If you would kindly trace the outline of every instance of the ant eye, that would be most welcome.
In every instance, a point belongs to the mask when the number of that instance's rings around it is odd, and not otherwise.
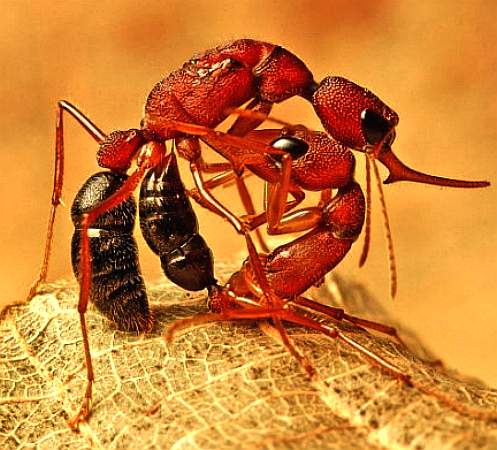
[[[304,141],[295,137],[285,136],[286,137],[281,137],[273,141],[270,145],[276,149],[283,150],[291,155],[293,160],[295,160],[306,154],[309,148],[308,144]],[[275,160],[281,163],[281,155],[270,155]]]
[[[361,121],[362,131],[367,144],[374,145],[380,141],[384,138],[386,134],[390,132],[392,128],[391,124],[384,118],[373,110],[366,109],[361,112]],[[387,144],[391,144],[393,141],[395,135],[392,132],[392,137]]]

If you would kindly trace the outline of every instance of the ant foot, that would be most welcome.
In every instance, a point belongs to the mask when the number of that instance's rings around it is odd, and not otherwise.
[[[72,418],[67,421],[70,428],[74,431],[79,431],[79,427],[81,423],[86,422],[90,415],[91,398],[85,397],[77,414]]]

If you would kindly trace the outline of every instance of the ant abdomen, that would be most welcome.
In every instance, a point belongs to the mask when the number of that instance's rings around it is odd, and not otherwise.
[[[162,269],[167,277],[177,285],[187,290],[197,291],[216,284],[214,273],[212,252],[204,240],[199,234],[198,221],[187,195],[179,173],[175,155],[171,154],[163,163],[150,170],[146,175],[141,185],[139,205],[140,211],[140,224],[144,238],[152,250],[160,256]]]
[[[144,283],[139,266],[137,244],[132,234],[136,215],[136,202],[131,195],[127,200],[101,215],[93,222],[88,232],[92,262],[91,271],[91,288],[90,299],[101,312],[121,329],[129,331],[148,331],[154,322],[150,312]],[[86,181],[76,196],[71,209],[71,215],[75,228],[72,240],[71,252],[73,271],[79,279],[80,264],[81,226],[82,216],[118,190],[127,179],[126,175],[106,171],[94,174]]]

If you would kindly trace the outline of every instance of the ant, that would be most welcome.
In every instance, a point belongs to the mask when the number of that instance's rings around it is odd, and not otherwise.
[[[269,114],[272,103],[282,101],[302,91],[312,76],[302,61],[281,47],[266,43],[242,39],[206,52],[192,59],[158,83],[149,94],[145,106],[145,113],[139,129],[119,130],[107,135],[80,110],[68,101],[59,101],[57,110],[54,183],[44,254],[39,275],[29,291],[28,300],[35,295],[46,280],[50,256],[56,210],[61,201],[64,167],[64,144],[63,121],[64,112],[71,115],[98,144],[97,161],[100,166],[118,174],[124,174],[135,164],[133,171],[111,195],[97,204],[90,202],[92,208],[84,211],[78,219],[80,239],[78,250],[80,292],[78,307],[85,350],[88,378],[85,400],[73,424],[88,416],[93,375],[90,376],[90,353],[85,318],[85,313],[91,292],[92,264],[89,233],[93,224],[99,217],[126,200],[137,187],[148,169],[158,166],[167,154],[166,141],[173,140],[178,154],[189,161],[192,175],[203,205],[229,221],[240,235],[244,236],[255,267],[259,265],[256,251],[248,231],[242,222],[212,196],[204,186],[203,174],[233,168],[238,172],[259,153],[284,153],[264,146],[257,148],[257,143],[249,143],[241,137],[248,130],[255,128],[262,120],[239,117],[226,135],[217,132],[213,129],[231,114],[230,110],[250,101],[249,109]],[[202,159],[199,141],[209,137],[209,144],[228,159],[228,163],[208,164]],[[288,87],[285,82],[292,65],[305,72],[305,79],[295,80]],[[237,183],[248,214],[254,212],[248,192],[241,179]],[[258,273],[263,276],[261,267]]]
[[[103,199],[91,198],[87,209],[76,212],[79,242],[76,246],[80,292],[78,307],[85,349],[88,379],[85,397],[80,411],[72,423],[76,425],[88,416],[93,374],[90,378],[90,353],[84,313],[92,292],[92,261],[91,234],[99,218],[109,213],[128,199],[149,170],[157,168],[157,175],[169,155],[165,142],[173,139],[177,154],[188,161],[200,203],[228,221],[246,240],[251,267],[269,307],[279,311],[280,300],[276,299],[249,233],[252,226],[236,216],[210,194],[209,184],[204,181],[204,174],[234,170],[237,187],[248,215],[253,216],[255,212],[250,196],[241,176],[245,166],[257,174],[258,168],[264,166],[268,157],[281,158],[281,167],[272,167],[280,181],[270,180],[276,186],[267,207],[268,224],[277,228],[283,213],[294,207],[303,197],[303,185],[292,190],[287,180],[292,174],[292,164],[288,152],[247,136],[267,119],[273,105],[294,96],[300,96],[311,102],[328,133],[350,148],[368,152],[386,166],[391,172],[390,181],[408,180],[413,181],[426,180],[427,176],[407,168],[392,153],[389,145],[393,140],[393,129],[398,121],[398,116],[367,90],[357,92],[339,77],[328,77],[319,84],[314,81],[312,73],[299,58],[281,46],[248,39],[239,39],[206,51],[194,57],[156,84],[148,96],[139,129],[115,131],[107,135],[73,104],[63,100],[58,103],[56,130],[54,186],[44,254],[39,276],[30,290],[28,298],[34,296],[46,280],[56,211],[61,201],[64,162],[63,115],[68,112],[98,144],[97,160],[99,165],[117,176],[123,176],[133,166],[130,176],[120,179],[111,176],[112,186]],[[203,161],[199,139],[226,158],[226,163],[210,164]],[[214,129],[234,111],[240,114],[226,134]],[[284,338],[284,333],[278,313],[270,316]],[[286,191],[295,196],[295,202],[285,203]],[[468,182],[473,187],[485,186],[487,182]],[[149,327],[151,319],[147,320],[137,326]],[[131,251],[129,256],[136,261],[136,252]],[[372,126],[361,127],[363,119]],[[329,197],[330,192],[328,187],[323,197]]]
[[[285,149],[286,155],[269,155],[263,165],[247,167],[271,185],[268,201],[264,213],[245,218],[250,230],[266,223],[268,234],[305,233],[294,240],[279,246],[269,253],[259,254],[269,287],[260,286],[250,259],[233,275],[222,289],[214,291],[209,298],[211,313],[201,314],[173,323],[166,333],[166,339],[170,341],[179,330],[204,323],[215,321],[258,319],[277,319],[316,330],[330,337],[340,339],[407,384],[411,383],[410,376],[381,357],[371,352],[345,335],[336,328],[305,316],[306,311],[318,312],[339,321],[346,321],[358,326],[387,334],[405,346],[396,329],[387,325],[350,315],[342,309],[321,304],[302,295],[307,289],[316,284],[342,261],[361,232],[369,214],[370,207],[359,184],[354,180],[355,159],[351,150],[325,133],[296,127],[292,129],[270,130],[256,130],[248,133],[247,137],[267,143],[276,148]],[[390,129],[375,142],[370,142],[367,155],[372,161],[377,179],[379,175],[373,156],[390,151],[394,130]],[[419,174],[419,181],[462,187],[479,187],[488,183],[456,180],[431,176],[408,170]],[[297,194],[303,190],[321,192],[321,199],[317,206],[292,210],[301,199]],[[286,347],[297,357],[311,377],[315,373],[312,365],[279,330]],[[370,114],[362,114],[363,127],[368,136],[373,133]],[[269,289],[277,296],[270,305],[264,299],[264,289]],[[293,201],[287,202],[287,193],[296,194]],[[367,253],[367,239],[360,262]],[[374,124],[381,123],[374,115]]]
[[[246,217],[250,230],[266,223],[268,234],[281,234],[306,231],[304,235],[265,254],[260,255],[268,286],[262,286],[258,283],[251,260],[246,261],[239,272],[235,273],[224,287],[209,303],[214,314],[202,314],[174,323],[165,336],[170,341],[178,330],[211,321],[275,318],[317,330],[331,337],[340,339],[348,343],[398,378],[409,384],[410,376],[345,336],[341,332],[296,312],[300,310],[320,312],[337,320],[345,320],[358,326],[375,330],[389,335],[404,345],[395,328],[349,315],[340,309],[323,305],[302,296],[307,289],[318,282],[344,258],[366,223],[366,238],[359,265],[364,263],[369,248],[371,187],[370,172],[372,164],[377,181],[388,239],[391,271],[391,296],[395,296],[396,286],[395,264],[390,229],[376,160],[382,162],[391,172],[385,183],[408,181],[452,187],[475,188],[488,186],[489,182],[459,180],[429,175],[413,170],[398,160],[391,148],[395,138],[395,126],[398,122],[397,114],[368,90],[342,78],[335,77],[323,82],[323,86],[342,86],[335,94],[337,99],[329,104],[340,103],[340,96],[345,94],[355,110],[351,112],[342,105],[344,113],[333,118],[327,109],[321,118],[333,124],[326,128],[329,134],[296,127],[280,130],[258,130],[247,132],[246,137],[287,151],[284,155],[270,155],[259,165],[250,164],[246,167],[270,185],[265,211],[261,214]],[[367,198],[354,180],[355,159],[350,148],[365,152],[367,165]],[[304,190],[321,192],[321,200],[317,206],[293,210],[304,197]],[[285,345],[301,362],[310,375],[314,374],[312,366],[288,340],[283,339]],[[265,303],[263,293],[269,288],[277,297],[271,304]],[[320,106],[319,94],[317,89],[312,100]],[[289,193],[295,198],[290,202],[286,201]]]
[[[396,270],[390,226],[379,173],[376,160],[380,161],[390,172],[384,184],[406,181],[450,187],[477,188],[489,186],[488,181],[469,181],[430,175],[412,169],[401,162],[393,152],[391,147],[395,139],[395,128],[399,120],[398,115],[372,92],[342,77],[326,77],[307,97],[312,103],[328,134],[320,132],[312,132],[303,127],[296,126],[280,130],[254,130],[246,133],[245,138],[286,151],[284,155],[269,154],[257,163],[249,163],[246,167],[269,185],[265,210],[260,216],[250,215],[244,219],[252,230],[266,222],[268,234],[273,235],[310,230],[319,225],[330,202],[333,189],[344,189],[352,184],[355,167],[355,160],[350,149],[362,152],[366,157],[366,171],[365,240],[360,262],[361,267],[367,258],[370,237],[371,191],[371,165],[377,182],[385,225],[389,253],[391,288],[390,293],[393,298],[396,293]],[[321,201],[318,206],[291,212],[305,197],[304,191],[321,191]],[[302,285],[306,286],[300,293],[319,279],[340,261],[351,246],[329,269],[325,266],[306,276],[300,276]],[[281,294],[286,298],[296,294],[291,288]],[[354,234],[354,226],[349,224],[351,229],[342,231],[343,235]],[[207,186],[214,187],[220,184],[215,180],[205,182]],[[293,200],[288,202],[288,194],[293,195]],[[266,272],[272,273],[270,267],[265,267]],[[297,281],[286,280],[293,285]]]
[[[192,175],[203,205],[229,221],[239,234],[244,235],[255,268],[259,265],[257,254],[248,231],[242,222],[212,196],[204,186],[203,173],[214,172],[233,168],[239,173],[247,163],[259,158],[261,154],[272,153],[281,154],[285,152],[248,142],[241,137],[248,130],[255,128],[262,120],[239,117],[226,135],[213,129],[231,114],[230,110],[252,100],[249,110],[269,113],[272,103],[282,101],[302,91],[312,76],[302,61],[281,47],[271,44],[247,40],[241,40],[218,47],[190,60],[179,69],[171,73],[154,87],[147,98],[144,115],[139,129],[119,130],[106,135],[77,107],[64,100],[58,102],[56,131],[54,185],[44,254],[39,276],[30,289],[28,299],[36,294],[46,279],[48,269],[56,210],[61,201],[64,166],[64,150],[63,115],[70,114],[98,144],[97,161],[100,166],[118,174],[124,174],[134,165],[133,171],[110,196],[98,203],[90,202],[92,208],[83,211],[77,222],[80,239],[77,245],[80,289],[78,308],[85,350],[88,379],[85,397],[81,410],[73,421],[75,425],[89,414],[92,384],[91,361],[85,317],[85,313],[92,289],[92,259],[89,234],[95,221],[101,216],[126,200],[137,187],[148,169],[157,167],[168,153],[164,142],[173,140],[178,154],[189,161]],[[199,141],[207,138],[211,146],[228,159],[228,163],[208,164],[203,161]],[[295,79],[290,87],[286,86],[286,75],[293,65],[304,71],[305,79]],[[248,214],[254,211],[246,187],[241,179],[237,183]],[[263,278],[262,266],[257,273]]]

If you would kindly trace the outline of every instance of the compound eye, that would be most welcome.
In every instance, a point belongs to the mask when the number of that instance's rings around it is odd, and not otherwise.
[[[307,153],[309,147],[307,143],[300,139],[293,137],[288,136],[284,136],[277,139],[273,141],[270,145],[276,149],[283,150],[291,155],[293,160],[295,160],[301,157]],[[281,155],[270,155],[275,160],[281,163]]]
[[[381,141],[393,128],[387,120],[373,110],[366,109],[361,112],[361,122],[362,132],[367,144],[374,145]],[[392,143],[396,133],[391,133],[391,136],[386,143],[388,145]]]

